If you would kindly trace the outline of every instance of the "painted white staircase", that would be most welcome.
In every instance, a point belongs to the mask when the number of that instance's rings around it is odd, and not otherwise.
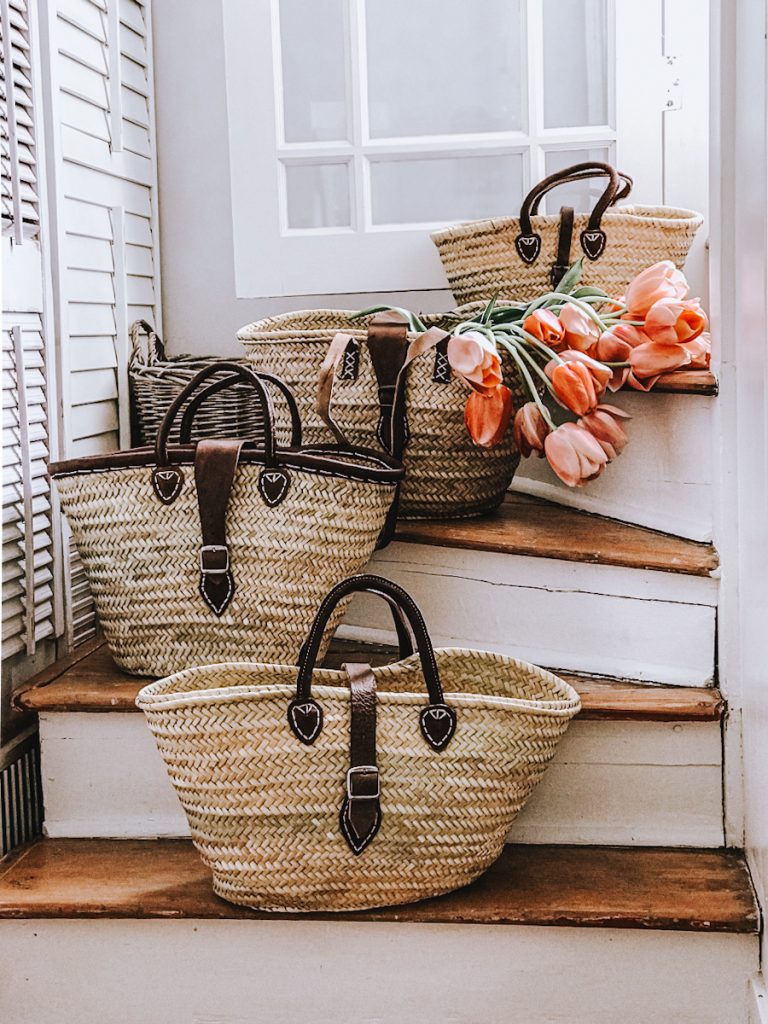
[[[422,607],[437,646],[465,646],[508,652],[564,672],[581,692],[583,705],[544,781],[515,823],[505,855],[489,874],[467,890],[416,906],[368,913],[291,918],[245,912],[215,898],[148,730],[132,702],[141,682],[116,671],[104,646],[94,643],[33,680],[19,698],[19,710],[39,713],[46,838],[0,868],[0,1002],[3,1024],[58,1024],[62,1019],[115,1024],[256,1024],[276,1022],[510,1024],[740,1024],[747,1019],[747,979],[758,970],[757,911],[742,855],[725,850],[723,764],[725,704],[715,685],[718,558],[710,543],[708,480],[693,466],[690,434],[676,462],[653,452],[649,433],[632,462],[627,448],[624,483],[593,489],[576,499],[529,470],[500,512],[486,520],[402,524],[396,542],[373,558],[373,569],[405,585]],[[353,601],[331,656],[338,662],[364,651],[374,662],[390,656],[390,622],[375,601]],[[614,514],[628,506],[636,521],[676,531],[676,536],[551,504],[536,494]],[[665,424],[678,431],[685,400],[662,395],[636,399],[659,404]]]

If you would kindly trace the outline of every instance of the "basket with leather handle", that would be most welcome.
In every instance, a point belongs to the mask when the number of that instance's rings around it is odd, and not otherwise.
[[[434,232],[431,236],[437,247],[456,301],[488,300],[496,292],[521,300],[531,300],[555,287],[572,262],[583,256],[582,284],[598,287],[613,297],[621,296],[631,279],[643,269],[666,258],[682,268],[695,235],[704,218],[694,211],[672,207],[631,205],[615,206],[630,193],[633,179],[604,163],[591,161],[572,165],[540,181],[524,199],[519,218],[498,218],[463,223]],[[590,214],[576,214],[572,208],[563,207],[559,214],[542,215],[537,212],[542,197],[560,185],[596,177],[607,178],[607,185]]]
[[[98,616],[116,663],[130,673],[158,676],[199,664],[236,658],[283,661],[294,659],[319,600],[332,584],[367,565],[403,474],[401,463],[380,452],[336,445],[303,446],[298,409],[286,386],[273,378],[269,385],[283,391],[292,420],[290,448],[276,444],[272,405],[267,387],[259,375],[235,363],[217,363],[198,373],[172,403],[158,431],[154,446],[55,463],[50,467],[93,593]],[[189,443],[195,415],[235,379],[249,387],[263,429],[263,442],[216,438]],[[209,383],[206,393],[191,401],[181,419],[179,444],[169,444],[170,430],[197,389]],[[223,369],[228,375],[223,382],[214,379]]]
[[[154,443],[157,432],[171,403],[199,371],[215,363],[245,361],[186,355],[168,358],[163,344],[153,327],[145,320],[136,320],[129,329],[131,352],[129,357],[128,374],[131,403],[131,423],[132,443],[137,446]],[[191,440],[207,437],[231,437],[258,440],[263,439],[263,425],[259,417],[259,408],[246,384],[240,382],[227,392],[206,403],[192,426]],[[170,442],[178,442],[179,422],[172,427]]]
[[[147,685],[137,695],[188,819],[194,844],[213,873],[213,891],[233,903],[274,911],[343,911],[406,903],[435,896],[471,883],[500,856],[511,823],[541,778],[580,702],[572,687],[549,672],[513,658],[471,650],[433,649],[421,612],[402,587],[368,573],[339,582],[325,597],[309,630],[297,665],[221,664],[193,669]],[[316,669],[320,640],[339,602],[355,592],[370,592],[391,601],[414,635],[416,654],[407,635],[397,663],[379,668],[349,663],[340,671]]]
[[[490,450],[474,446],[463,420],[468,387],[452,374],[446,355],[448,337],[444,328],[480,312],[481,303],[447,313],[422,316],[427,333],[412,332],[402,314],[392,311],[354,319],[351,311],[309,310],[273,316],[242,328],[238,334],[256,370],[272,370],[291,385],[312,439],[329,439],[328,427],[341,443],[380,447],[404,461],[406,472],[399,499],[399,515],[403,518],[463,517],[483,514],[497,507],[507,491],[520,459],[510,429],[501,443]],[[512,390],[516,405],[526,400],[515,368],[504,360],[504,383]]]

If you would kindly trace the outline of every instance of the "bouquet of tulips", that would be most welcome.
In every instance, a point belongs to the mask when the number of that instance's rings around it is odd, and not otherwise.
[[[621,453],[628,440],[625,428],[628,415],[602,398],[626,386],[648,392],[662,373],[684,367],[700,369],[709,367],[710,347],[706,316],[697,299],[688,298],[689,286],[682,272],[667,260],[647,268],[633,279],[622,298],[613,298],[597,288],[580,286],[581,259],[563,276],[556,289],[526,304],[499,304],[493,298],[478,318],[451,325],[447,357],[454,373],[464,380],[470,389],[465,408],[465,423],[472,440],[482,448],[499,444],[512,422],[515,440],[522,455],[545,457],[555,474],[568,486],[579,486],[594,479]],[[511,358],[530,400],[514,410],[511,391],[502,383],[501,359]],[[414,330],[425,329],[416,315],[405,312]]]

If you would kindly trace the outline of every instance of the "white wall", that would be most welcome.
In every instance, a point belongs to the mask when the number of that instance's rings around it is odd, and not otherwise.
[[[768,891],[768,659],[764,640],[768,619],[768,227],[768,0],[722,0],[714,5],[713,66],[720,78],[714,85],[713,208],[713,298],[716,303],[714,331],[722,346],[719,452],[720,503],[716,540],[723,566],[720,618],[720,674],[729,696],[729,732],[733,738],[725,748],[729,781],[727,814],[733,843],[746,842],[754,880],[764,908]],[[739,724],[743,735],[743,787],[739,775]]]
[[[296,296],[268,299],[236,299],[235,287],[222,11],[223,0],[210,0],[195,5],[193,16],[186,0],[154,0],[153,9],[159,188],[161,196],[160,225],[165,339],[170,353],[243,354],[235,335],[238,327],[266,315],[301,308],[361,308],[381,300],[426,311],[450,308],[450,292],[339,296]]]

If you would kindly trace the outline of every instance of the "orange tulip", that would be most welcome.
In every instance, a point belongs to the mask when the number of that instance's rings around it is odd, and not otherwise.
[[[591,376],[595,393],[597,398],[601,397],[612,377],[612,370],[586,353],[570,349],[560,353],[560,358],[567,364],[575,365],[579,364],[586,368]],[[551,360],[545,367],[546,374],[552,381],[554,372],[559,364],[555,360]],[[560,374],[562,381],[570,379],[564,374]],[[572,408],[566,401],[566,407]],[[571,410],[578,413],[577,409]]]
[[[565,303],[560,312],[560,321],[565,330],[565,339],[569,348],[584,352],[591,352],[600,335],[600,328],[581,308],[572,303]]]
[[[513,426],[515,442],[522,456],[528,458],[534,451],[540,459],[544,454],[544,442],[551,429],[544,418],[535,402],[528,402],[521,407],[515,415]]]
[[[644,329],[652,341],[666,345],[692,342],[707,328],[707,318],[697,299],[685,301],[672,299],[660,299],[651,307],[646,316]]]
[[[582,362],[571,361],[555,365],[550,375],[553,392],[560,403],[579,416],[594,409],[598,401],[598,396],[595,386],[595,382],[588,368]]]
[[[507,429],[513,409],[511,390],[504,385],[500,385],[486,393],[474,391],[469,395],[465,408],[465,425],[474,443],[481,447],[490,448],[500,443]]]
[[[711,336],[707,333],[703,333],[693,340],[682,345],[682,347],[691,355],[691,360],[688,366],[691,369],[708,369],[710,365],[711,345]]]
[[[556,349],[563,341],[565,332],[564,326],[555,314],[550,309],[536,309],[523,322],[523,329],[539,340]]]
[[[689,363],[692,355],[680,344],[661,344],[655,341],[649,341],[632,350],[629,359],[632,371],[635,378],[643,379],[676,369]]]
[[[628,309],[628,318],[633,319],[644,317],[657,300],[670,298],[676,300],[683,299],[688,293],[688,285],[684,275],[671,261],[666,260],[655,264],[645,269],[632,280],[625,293],[625,303]]]
[[[621,338],[620,333],[612,328],[601,335],[595,348],[595,358],[604,363],[627,362],[632,349],[630,344]],[[611,377],[607,385],[608,389],[614,392],[619,390],[625,382],[631,369],[627,367],[610,367]]]
[[[470,331],[460,335],[451,337],[448,343],[447,354],[449,363],[454,371],[462,377],[479,392],[490,392],[502,383],[501,365],[498,351],[494,343],[485,334]]]
[[[607,335],[626,344],[632,349],[650,340],[647,334],[641,329],[631,324],[620,321],[614,324],[600,337],[603,338]]]
[[[576,423],[566,422],[548,435],[545,441],[545,454],[552,469],[561,480],[570,487],[578,486],[600,475],[608,461],[608,457],[598,441],[590,432]]]
[[[628,414],[613,406],[605,404],[601,404],[592,412],[584,416],[578,421],[579,425],[586,429],[598,442],[607,456],[608,461],[615,459],[622,451],[629,440],[620,421],[631,418]]]

